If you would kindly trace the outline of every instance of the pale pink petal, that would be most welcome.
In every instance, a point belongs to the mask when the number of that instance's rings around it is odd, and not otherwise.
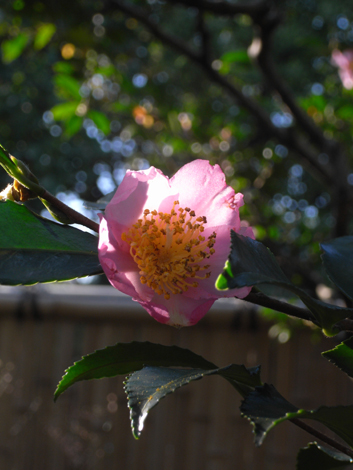
[[[208,226],[218,226],[224,224],[229,224],[236,225],[240,222],[237,208],[242,205],[242,195],[236,194],[232,188],[226,184],[224,174],[218,165],[212,166],[208,161],[202,160],[196,160],[183,166],[170,180],[171,188],[172,192],[179,195],[178,199],[181,207],[189,207],[194,210],[197,216],[207,216]]]
[[[159,170],[152,167],[145,171],[127,172],[115,195],[105,210],[105,217],[109,220],[113,230],[114,236],[120,246],[122,243],[121,238],[121,234],[134,224],[146,208],[152,210],[158,208],[161,200],[170,195],[169,179]]]
[[[342,53],[342,52],[336,49],[332,52],[331,59],[331,63],[339,68],[338,72],[344,88],[349,89],[353,89],[353,50],[347,50]]]
[[[138,297],[145,300],[149,300],[153,297],[154,293],[149,287],[140,282],[140,276],[138,266],[132,258],[129,252],[122,251],[112,235],[113,231],[109,226],[106,219],[102,218],[100,226],[100,233],[98,249],[99,259],[103,269],[110,283],[116,288],[122,292],[133,297]]]
[[[177,327],[188,326],[196,324],[209,310],[215,301],[217,299],[197,300],[184,297],[185,296],[180,294],[172,296],[170,300],[165,300],[163,296],[155,295],[151,302],[146,302],[136,299],[147,311],[153,318],[162,323]]]
[[[177,326],[185,326],[197,323],[206,313],[217,298],[235,296],[242,298],[249,294],[250,288],[237,289],[221,292],[215,289],[215,281],[223,269],[230,251],[230,229],[254,238],[252,229],[240,223],[239,209],[243,204],[243,197],[241,193],[235,194],[233,189],[226,185],[224,174],[218,165],[212,166],[206,161],[198,160],[186,165],[170,180],[158,170],[152,167],[148,171],[128,172],[101,219],[99,245],[98,249],[100,262],[111,284],[137,301],[159,322]],[[145,209],[154,210],[170,213],[176,199],[182,208],[188,207],[196,212],[196,216],[205,216],[207,220],[203,234],[206,238],[216,231],[215,251],[208,260],[203,260],[199,265],[210,264],[209,271],[212,275],[207,279],[196,279],[199,284],[197,288],[191,287],[182,294],[171,294],[168,300],[140,281],[139,267],[130,254],[130,245],[121,239],[121,235],[141,218]]]
[[[214,246],[215,252],[209,259],[205,260],[202,264],[210,264],[211,275],[208,279],[198,280],[199,286],[196,288],[191,288],[183,294],[187,297],[190,297],[198,299],[203,298],[233,297],[244,298],[250,292],[251,288],[234,289],[222,292],[215,288],[215,284],[218,277],[222,272],[231,250],[231,238],[230,231],[232,227],[220,226],[215,229],[217,235],[216,238],[216,242]],[[252,229],[249,227],[241,227],[239,233],[254,239],[255,238]],[[210,229],[204,231],[206,238]]]

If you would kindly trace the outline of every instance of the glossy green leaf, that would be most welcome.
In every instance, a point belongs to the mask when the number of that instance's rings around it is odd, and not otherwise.
[[[209,367],[200,369],[189,364],[187,369],[177,369],[169,367],[146,367],[139,371],[132,374],[127,380],[125,388],[128,396],[128,405],[130,409],[130,415],[132,428],[134,437],[138,438],[141,433],[148,413],[160,400],[180,387],[194,381],[209,375],[220,375],[232,384],[238,392],[245,396],[257,386],[261,384],[259,368],[246,369],[246,366],[233,364],[222,368]]]
[[[268,432],[277,425],[284,421],[295,418],[315,420],[323,424],[334,432],[351,446],[353,445],[353,406],[343,406],[329,407],[323,406],[315,410],[308,411],[303,409],[299,409],[284,399],[272,385],[264,384],[247,394],[240,408],[243,416],[249,419],[254,426],[255,440],[255,445],[261,445]]]
[[[251,286],[267,285],[280,287],[298,296],[312,313],[313,315],[312,321],[323,329],[326,335],[334,335],[340,331],[336,328],[332,328],[334,324],[343,319],[353,315],[353,309],[347,309],[328,304],[313,298],[304,291],[290,282],[286,277],[280,268],[273,254],[261,243],[248,237],[241,236],[231,230],[231,252],[223,272],[216,281],[216,287],[221,290]]]
[[[300,449],[297,458],[296,470],[332,470],[348,468],[352,468],[353,460],[349,456],[318,444],[315,442],[313,443],[309,443],[307,447]]]
[[[2,42],[1,46],[2,52],[2,59],[5,64],[7,64],[13,61],[19,57],[22,53],[28,42],[29,38],[28,34],[22,32],[12,39],[7,40]]]
[[[76,111],[79,104],[80,103],[76,101],[72,102],[68,102],[60,103],[51,108],[51,111],[55,120],[67,120],[69,119],[73,116],[75,116]]]
[[[13,285],[30,285],[39,282],[47,282],[68,280],[89,275],[98,274],[102,272],[97,253],[97,238],[89,233],[70,227],[58,224],[35,214],[22,205],[7,200],[7,202],[0,202],[0,218],[2,222],[2,227],[0,233],[0,284]]]
[[[74,99],[79,100],[81,99],[80,90],[80,83],[75,79],[69,75],[63,74],[58,74],[54,76],[53,80],[56,86],[67,96]]]
[[[321,247],[323,251],[322,258],[323,264],[328,275],[332,282],[345,294],[351,299],[353,299],[353,236],[346,236],[335,239],[330,242],[322,243]]]
[[[334,364],[351,377],[353,378],[353,336],[342,343],[336,346],[334,349],[323,352],[322,355],[324,357]]]
[[[296,413],[299,409],[290,403],[282,397],[273,385],[264,384],[248,394],[242,403],[240,409],[243,416],[249,419],[254,426],[255,442],[257,446],[261,445],[269,430],[284,420],[290,413]]]
[[[256,387],[262,385],[260,377],[260,366],[249,368],[247,368],[243,365],[232,364],[230,366],[222,368],[218,370],[218,375],[223,377],[230,382],[237,391],[244,397],[251,391]]]
[[[105,377],[112,377],[118,375],[126,375],[141,369],[146,365],[157,366],[192,367],[206,369],[214,369],[218,367],[191,351],[174,346],[166,346],[145,342],[134,342],[130,343],[120,343],[95,352],[84,357],[66,370],[66,372],[59,384],[55,393],[55,399],[69,387],[75,383],[82,380],[99,379]]]
[[[128,379],[126,383],[125,388],[128,398],[128,405],[130,409],[130,416],[133,434],[136,439],[140,436],[143,429],[145,419],[152,408],[157,405],[160,400],[182,386],[186,385],[195,380],[198,380],[208,375],[213,375],[217,373],[218,369],[211,370],[197,369],[179,369],[164,367],[146,367],[141,370],[132,374]]]
[[[55,34],[56,30],[56,26],[52,23],[44,23],[39,25],[36,35],[34,39],[34,47],[37,51],[45,47],[50,41],[53,35]]]
[[[88,117],[92,119],[92,121],[96,124],[97,128],[101,130],[104,134],[109,134],[110,132],[110,121],[105,114],[95,110],[90,110],[88,113]]]

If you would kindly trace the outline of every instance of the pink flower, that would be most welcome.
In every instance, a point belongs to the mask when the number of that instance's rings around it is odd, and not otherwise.
[[[339,68],[338,72],[344,88],[349,89],[353,89],[353,50],[347,50],[342,52],[336,49],[332,53],[331,60],[332,64]]]
[[[129,295],[143,306],[153,318],[162,323],[177,326],[187,326],[195,324],[205,315],[218,297],[246,297],[250,291],[249,287],[220,292],[215,287],[215,281],[222,271],[230,251],[230,229],[254,239],[252,228],[240,225],[239,209],[243,204],[243,195],[236,192],[225,183],[225,176],[218,165],[212,166],[205,160],[196,160],[184,166],[170,179],[154,166],[145,171],[128,171],[117,191],[101,217],[98,249],[100,262],[111,284],[120,291]]]

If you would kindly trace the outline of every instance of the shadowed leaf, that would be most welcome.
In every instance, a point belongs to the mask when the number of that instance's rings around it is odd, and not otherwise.
[[[130,416],[133,434],[136,439],[140,436],[148,413],[159,401],[167,395],[174,392],[176,389],[188,384],[192,381],[200,379],[207,375],[213,375],[217,373],[218,369],[211,370],[193,369],[177,369],[162,367],[146,367],[140,371],[133,373],[126,382],[125,389],[128,396],[128,405],[130,409]]]
[[[353,406],[343,406],[329,407],[323,406],[315,410],[308,411],[303,409],[299,409],[284,399],[272,385],[264,384],[249,393],[243,401],[240,409],[243,416],[249,419],[254,426],[255,440],[256,445],[261,445],[269,430],[284,421],[289,420],[294,418],[315,420],[323,424],[344,440],[351,446],[353,445]]]
[[[66,370],[66,373],[58,385],[55,395],[55,399],[69,387],[75,383],[82,380],[99,379],[105,377],[112,377],[118,375],[126,375],[141,369],[146,365],[155,366],[165,366],[192,367],[206,369],[215,369],[217,366],[191,351],[174,346],[166,346],[155,344],[148,342],[134,342],[130,343],[120,343],[95,352],[84,357]]]
[[[338,328],[332,329],[334,324],[343,319],[353,315],[353,309],[343,308],[328,304],[314,298],[288,280],[280,268],[274,256],[262,243],[243,236],[231,231],[231,235],[232,245],[230,254],[224,270],[217,280],[216,287],[221,290],[251,286],[267,285],[280,287],[298,296],[312,313],[313,315],[312,321],[323,329],[325,333],[330,336],[339,333]]]
[[[333,470],[345,468],[352,468],[351,463],[353,463],[352,459],[346,455],[328,448],[320,445],[315,442],[309,444],[307,447],[300,449],[297,458],[296,470]]]
[[[7,200],[7,202],[0,202],[0,216],[2,223],[0,234],[0,284],[13,285],[29,285],[41,282],[63,281],[85,276],[102,273],[97,254],[97,238],[89,233],[70,227],[58,224],[35,214],[22,205]]]
[[[130,415],[132,428],[134,437],[138,438],[141,434],[148,412],[164,397],[184,385],[209,375],[220,375],[232,384],[235,389],[244,396],[261,383],[259,373],[259,368],[248,369],[242,365],[233,364],[222,368],[200,369],[196,368],[188,369],[180,369],[161,367],[146,367],[139,371],[132,374],[128,379],[125,387],[128,397],[128,405],[130,409]]]
[[[351,377],[353,377],[353,337],[336,346],[334,349],[323,352],[322,355],[324,357],[334,364]]]
[[[353,299],[353,236],[346,236],[335,239],[328,243],[321,244],[321,247],[324,253],[321,256],[326,272],[333,283],[345,294],[351,299]]]

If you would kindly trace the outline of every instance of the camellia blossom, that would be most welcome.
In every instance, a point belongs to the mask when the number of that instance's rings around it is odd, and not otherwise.
[[[111,284],[120,291],[129,295],[143,306],[153,318],[162,323],[179,327],[193,325],[205,315],[218,297],[246,297],[252,288],[247,287],[219,292],[215,287],[215,281],[223,269],[230,251],[230,229],[254,239],[252,228],[240,224],[239,209],[243,204],[243,195],[235,192],[225,181],[225,177],[219,165],[211,166],[208,161],[196,160],[184,166],[170,179],[159,170],[153,167],[143,171],[128,171],[101,218],[98,250],[100,263]]]
[[[338,72],[344,88],[349,89],[353,89],[353,51],[352,49],[342,52],[336,49],[332,53],[331,60],[332,64],[339,68]]]

